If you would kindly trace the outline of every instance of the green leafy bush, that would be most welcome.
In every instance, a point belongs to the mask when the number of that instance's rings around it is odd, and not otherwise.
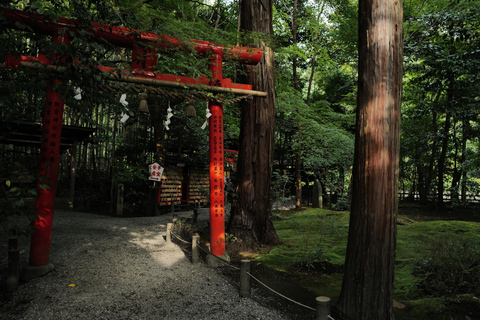
[[[0,176],[9,176],[18,182],[13,182],[9,179],[1,182],[0,189],[0,232],[6,232],[10,235],[14,236],[25,235],[29,235],[33,230],[32,222],[37,218],[33,206],[26,203],[24,199],[33,199],[37,194],[35,187],[35,176],[29,172],[26,168],[19,163],[15,162],[9,168],[5,168],[0,174]],[[46,188],[47,186],[40,182],[40,188]]]
[[[460,239],[455,239],[447,237],[434,237],[430,243],[429,256],[425,259],[416,261],[414,268],[414,275],[420,278],[418,283],[418,287],[424,294],[436,296],[451,296],[461,294],[480,294],[480,243],[476,242],[470,238],[465,237]]]

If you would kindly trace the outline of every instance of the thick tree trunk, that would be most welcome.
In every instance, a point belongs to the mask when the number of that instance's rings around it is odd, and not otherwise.
[[[238,163],[238,199],[234,207],[233,217],[230,222],[230,232],[244,241],[243,243],[253,248],[262,245],[272,245],[280,242],[273,225],[270,202],[270,185],[273,167],[275,116],[275,73],[273,61],[273,52],[263,40],[256,44],[264,48],[264,55],[257,66],[247,66],[247,83],[252,84],[254,89],[268,92],[267,98],[255,98],[251,101],[243,101],[240,107],[242,111],[241,116],[240,149]],[[272,0],[242,0],[240,5],[242,30],[257,32],[270,35],[273,33],[272,26]]]
[[[359,72],[357,106],[357,116],[352,204],[344,277],[339,304],[340,309],[353,319],[394,319],[392,311],[395,255],[396,245],[396,219],[398,211],[398,183],[401,99],[402,87],[403,31],[403,1],[387,0],[359,0]]]

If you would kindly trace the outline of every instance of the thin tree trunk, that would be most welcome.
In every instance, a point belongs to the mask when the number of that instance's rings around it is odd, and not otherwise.
[[[438,195],[437,204],[439,208],[443,208],[444,206],[443,196],[444,192],[444,176],[445,162],[448,148],[449,136],[450,125],[451,119],[450,113],[447,112],[444,126],[444,130],[442,142],[442,150],[439,156],[438,163],[438,176],[437,193]]]
[[[274,245],[280,242],[275,230],[272,220],[270,197],[270,185],[273,168],[273,164],[275,117],[275,83],[274,54],[267,43],[261,40],[256,45],[263,47],[264,55],[257,66],[247,66],[247,83],[252,84],[254,89],[267,92],[267,97],[263,98],[256,97],[251,101],[242,102],[241,111],[240,148],[238,163],[238,185],[237,189],[238,199],[233,208],[233,213],[230,223],[230,232],[244,241],[243,243],[253,248],[262,245]],[[272,18],[272,0],[242,0],[240,5],[242,29],[269,35],[273,35]]]
[[[454,152],[454,166],[452,175],[451,192],[451,201],[455,200],[459,200],[459,186],[462,175],[462,171],[459,167],[460,162],[458,158],[459,158],[459,147],[460,149],[459,143],[460,145],[459,140],[457,137],[457,122],[454,118],[453,125],[453,130]]]
[[[116,211],[116,175],[117,168],[116,161],[116,138],[118,122],[118,116],[115,112],[114,115],[114,121],[112,134],[111,165],[111,173],[110,171],[111,176],[110,197],[110,213],[115,215]]]
[[[293,46],[296,46],[297,42],[297,10],[298,0],[294,0],[293,6],[292,19],[292,26]],[[293,76],[294,90],[298,90],[299,86],[298,85],[297,64],[297,56],[296,53],[293,57]]]
[[[392,311],[396,239],[396,220],[398,212],[398,184],[401,100],[402,86],[403,40],[403,3],[395,0],[359,0],[359,57],[356,137],[355,142],[354,173],[350,226],[341,295],[338,304],[341,310],[353,319],[395,319]]]
[[[311,72],[310,74],[308,87],[307,94],[306,104],[308,105],[310,102],[310,97],[313,80],[315,70],[316,58],[316,52],[313,53],[311,60]],[[318,37],[319,33],[319,29],[320,23],[319,23],[321,15],[323,12],[325,5],[326,0],[325,2],[323,0],[321,9],[318,11],[317,20],[317,24],[315,32],[315,46],[317,46],[319,41]]]
[[[466,202],[466,195],[467,187],[466,189],[467,175],[467,171],[464,166],[465,166],[466,157],[467,149],[467,126],[469,126],[469,121],[467,120],[463,120],[462,135],[462,154],[461,161],[462,167],[461,172],[462,170],[461,189],[461,202],[465,204]]]
[[[296,194],[295,192],[296,198],[295,196],[296,201],[295,204],[296,208],[300,208],[301,206],[302,194],[302,178],[301,174],[302,162],[302,150],[300,140],[301,142],[301,128],[299,128],[298,131],[299,146],[296,150],[295,159],[295,188]]]
[[[302,199],[302,181],[301,177],[302,161],[302,139],[301,124],[300,117],[298,116],[298,122],[297,147],[295,151],[295,204],[296,208],[300,208]],[[298,0],[294,0],[293,6],[292,17],[292,25],[293,45],[296,46],[297,42],[297,12]],[[297,56],[296,53],[293,57],[293,82],[294,88],[297,92],[299,89],[298,83],[297,64]],[[298,115],[299,115],[299,111],[298,107],[296,113]]]
[[[166,151],[165,146],[164,132],[164,128],[161,117],[163,113],[160,109],[161,109],[157,102],[158,97],[149,100],[149,105],[151,120],[152,125],[154,130],[153,129],[155,148],[155,161],[165,168]],[[155,183],[151,191],[149,208],[151,215],[159,215],[158,204],[158,196],[161,186],[161,182],[157,182],[159,183]]]
[[[316,59],[314,55],[311,59],[311,71],[309,79],[308,86],[306,103],[308,106],[310,102],[310,97],[313,80],[315,68],[315,65]]]

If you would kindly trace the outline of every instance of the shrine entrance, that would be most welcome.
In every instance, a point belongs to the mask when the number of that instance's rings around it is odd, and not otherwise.
[[[127,70],[102,66],[95,67],[103,72],[106,79],[143,85],[145,91],[159,92],[155,87],[172,87],[193,90],[203,90],[216,94],[208,101],[209,145],[210,194],[210,233],[211,253],[221,257],[225,252],[225,235],[224,170],[223,107],[220,94],[231,93],[245,97],[250,96],[266,97],[266,93],[252,90],[252,85],[232,83],[229,79],[223,79],[223,63],[226,58],[246,64],[258,64],[263,54],[262,49],[231,46],[225,47],[204,41],[189,40],[188,43],[167,35],[140,32],[136,30],[97,23],[80,27],[78,21],[62,18],[52,22],[48,17],[19,10],[3,8],[0,13],[10,23],[9,27],[14,28],[25,25],[36,33],[52,36],[54,43],[69,46],[70,42],[79,31],[91,33],[95,39],[106,41],[116,46],[133,50],[131,68]],[[44,178],[50,188],[37,188],[38,195],[35,204],[37,219],[34,223],[35,229],[31,239],[29,265],[26,270],[28,279],[51,271],[54,267],[49,261],[52,225],[55,198],[64,106],[64,100],[55,89],[63,80],[56,79],[50,81],[46,94],[46,102],[44,111],[42,143],[40,149],[39,176]],[[195,54],[208,57],[211,77],[194,78],[156,73],[157,54],[177,50],[186,50],[193,47]],[[61,72],[66,64],[64,57],[56,57],[54,52],[51,58],[40,54],[36,57],[20,56],[7,56],[5,63],[7,68],[16,68],[21,65],[41,70]]]

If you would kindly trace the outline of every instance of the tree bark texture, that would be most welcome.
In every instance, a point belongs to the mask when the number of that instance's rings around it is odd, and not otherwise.
[[[259,41],[258,45],[264,49],[264,55],[257,66],[246,66],[247,76],[246,83],[252,84],[254,89],[268,92],[267,97],[263,98],[256,97],[251,101],[244,101],[240,106],[241,110],[240,149],[238,163],[238,185],[237,189],[238,199],[233,209],[233,216],[230,222],[230,232],[244,241],[243,243],[253,248],[262,245],[272,245],[280,242],[273,225],[270,202],[270,185],[273,168],[274,136],[275,124],[275,76],[273,52],[265,41]],[[242,0],[240,5],[242,30],[263,33],[269,35],[273,34],[272,23],[272,0]]]
[[[396,237],[396,219],[398,211],[398,184],[401,96],[402,91],[403,29],[403,1],[387,0],[359,0],[359,72],[357,106],[357,117],[353,182],[352,206],[343,284],[339,304],[340,309],[353,319],[394,319],[392,310]]]

